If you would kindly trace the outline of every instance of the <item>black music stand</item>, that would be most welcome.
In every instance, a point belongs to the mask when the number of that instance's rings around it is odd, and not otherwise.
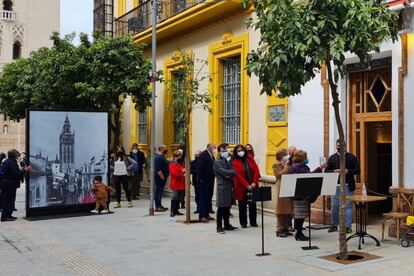
[[[262,253],[257,254],[255,255],[259,257],[272,255],[269,253],[265,253],[264,250],[264,201],[271,201],[272,194],[271,191],[271,187],[258,187],[260,188],[253,189],[252,192],[252,198],[254,202],[261,201],[261,213],[262,243]]]
[[[301,179],[299,175],[296,181],[295,193],[294,196],[297,197],[305,197],[309,204],[308,210],[309,208],[309,227],[308,225],[309,233],[309,245],[301,248],[304,250],[309,250],[320,249],[316,246],[312,246],[311,243],[311,224],[310,226],[311,220],[311,203],[315,202],[316,200],[321,194],[323,179],[323,177],[314,177],[302,178]]]

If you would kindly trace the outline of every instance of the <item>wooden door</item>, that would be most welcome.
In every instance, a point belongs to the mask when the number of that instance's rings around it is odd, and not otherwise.
[[[391,97],[392,90],[391,87],[391,67],[384,68],[367,71],[357,72],[349,74],[349,132],[349,150],[358,157],[361,168],[361,173],[357,178],[357,184],[366,183],[369,181],[367,173],[367,166],[369,161],[369,157],[367,153],[368,144],[373,142],[367,139],[369,130],[370,134],[374,130],[367,126],[376,123],[380,129],[381,124],[392,122]]]

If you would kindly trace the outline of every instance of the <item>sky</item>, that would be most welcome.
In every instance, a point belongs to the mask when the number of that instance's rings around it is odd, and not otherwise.
[[[82,32],[92,35],[93,23],[93,0],[61,0],[61,29],[60,33],[63,35],[72,33],[74,30],[78,36]],[[74,41],[75,44],[79,44],[79,36]]]

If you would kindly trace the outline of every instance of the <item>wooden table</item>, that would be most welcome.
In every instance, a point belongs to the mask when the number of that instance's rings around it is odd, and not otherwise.
[[[355,215],[356,223],[356,233],[346,239],[348,240],[358,237],[359,239],[358,249],[361,250],[361,242],[364,243],[364,237],[368,237],[372,239],[376,242],[376,246],[380,246],[380,242],[373,236],[367,233],[367,218],[366,213],[367,207],[367,203],[372,202],[383,201],[387,199],[386,197],[378,196],[374,196],[366,195],[368,196],[356,195],[352,196],[346,196],[346,200],[354,202],[356,209],[356,217]]]

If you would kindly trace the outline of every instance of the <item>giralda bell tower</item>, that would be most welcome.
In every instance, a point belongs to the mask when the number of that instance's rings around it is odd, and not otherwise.
[[[73,174],[75,169],[74,166],[74,151],[75,133],[71,131],[71,127],[69,119],[67,113],[66,116],[63,127],[62,132],[60,135],[59,144],[59,153],[61,168],[61,172],[69,174]]]

